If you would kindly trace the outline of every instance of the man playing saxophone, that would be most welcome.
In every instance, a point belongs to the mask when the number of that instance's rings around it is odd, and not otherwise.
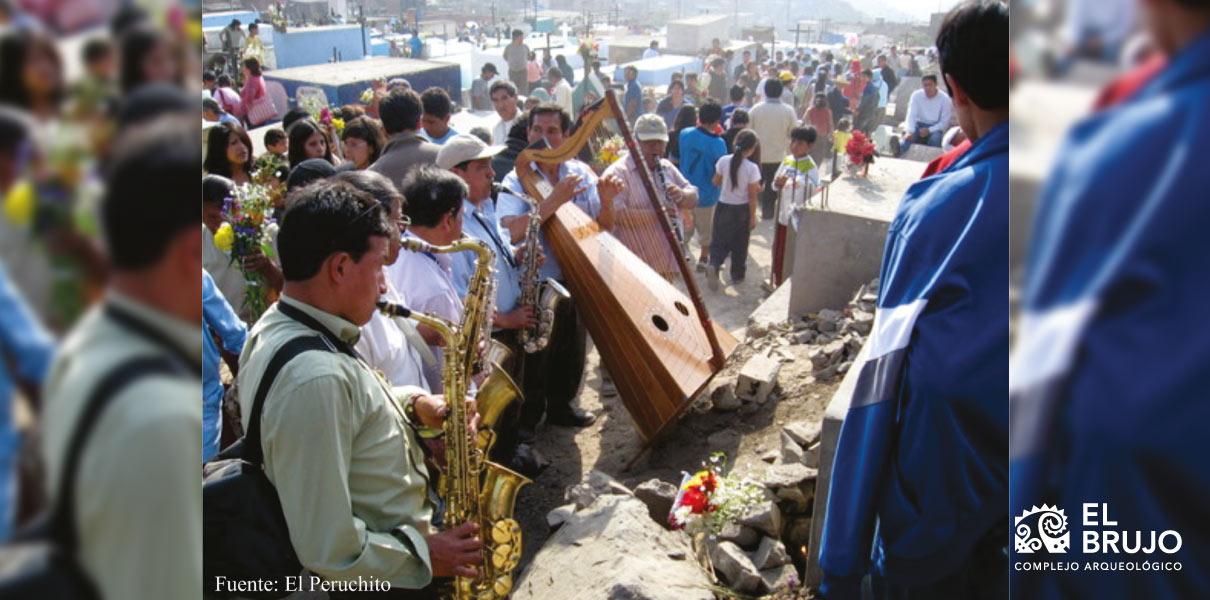
[[[586,355],[586,331],[577,316],[574,299],[560,304],[554,319],[554,327],[548,347],[527,361],[523,389],[526,397],[521,416],[522,440],[532,439],[533,431],[545,415],[547,424],[585,427],[595,422],[595,415],[572,406],[582,381]],[[567,202],[573,202],[593,218],[600,217],[602,227],[610,229],[611,203],[624,187],[624,182],[616,176],[598,178],[589,166],[573,159],[560,163],[517,164],[517,169],[533,169],[553,190],[537,208],[542,220],[546,219]],[[531,144],[543,143],[548,147],[557,149],[572,126],[571,116],[557,105],[541,104],[530,111],[528,139]],[[529,202],[508,191],[523,189],[516,168],[501,181],[504,190],[499,197],[497,211],[510,230],[514,241],[522,240],[527,229],[523,223],[531,209]],[[541,276],[562,282],[562,272],[557,260],[550,253],[545,240],[541,238],[543,250],[548,259],[541,269]],[[509,218],[522,217],[511,224]]]
[[[447,409],[442,397],[427,395],[417,388],[393,388],[352,349],[385,287],[382,267],[390,252],[390,237],[399,234],[384,205],[344,181],[323,181],[299,190],[282,218],[278,244],[285,282],[280,301],[268,310],[253,329],[241,356],[238,383],[245,428],[252,413],[252,396],[276,353],[293,338],[321,336],[331,351],[312,350],[296,355],[281,367],[265,401],[260,426],[265,473],[277,490],[295,551],[306,569],[330,582],[352,583],[349,589],[329,594],[335,600],[358,596],[356,581],[388,582],[393,592],[373,596],[385,598],[426,597],[434,577],[474,576],[483,556],[475,522],[438,533],[430,523],[435,509],[426,491],[433,476],[426,467],[420,436],[441,429]]]
[[[489,147],[475,136],[459,135],[444,144],[437,158],[438,167],[451,171],[466,183],[469,192],[463,203],[462,231],[465,236],[483,241],[494,252],[496,289],[492,338],[506,346],[511,352],[512,361],[503,366],[511,378],[520,379],[525,353],[518,339],[518,331],[536,326],[536,314],[534,305],[522,303],[523,280],[526,249],[530,244],[513,245],[510,234],[501,224],[491,195],[495,174],[491,166],[492,159],[503,147]],[[495,426],[498,438],[491,455],[494,459],[527,476],[536,476],[540,467],[528,445],[518,446],[516,428],[522,402],[512,403]],[[475,255],[469,251],[451,255],[453,282],[461,298],[466,296],[468,285],[475,271]],[[543,258],[539,250],[537,257],[539,263]]]
[[[436,246],[446,246],[462,238],[464,221],[469,217],[463,206],[469,189],[463,180],[447,171],[428,166],[413,171],[402,183],[401,190],[407,201],[405,212],[411,223],[403,238],[417,240]],[[454,264],[461,254],[405,251],[386,270],[386,275],[408,308],[453,322],[462,321],[464,296],[455,285]],[[442,339],[430,328],[422,325],[418,328],[436,358],[435,363],[427,364],[425,375],[434,392],[441,392]]]

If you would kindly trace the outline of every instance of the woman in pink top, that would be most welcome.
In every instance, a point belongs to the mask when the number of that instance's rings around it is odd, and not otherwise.
[[[267,101],[271,103],[272,99],[261,99],[268,94],[262,75],[261,67],[258,60],[254,58],[248,58],[243,61],[243,70],[244,84],[241,90],[241,102],[246,115],[245,119],[251,129],[273,119],[273,115],[254,120],[253,115],[253,107],[260,103]]]
[[[541,65],[537,62],[536,53],[531,51],[528,56],[527,71],[527,81],[531,91],[542,78],[543,71]]]

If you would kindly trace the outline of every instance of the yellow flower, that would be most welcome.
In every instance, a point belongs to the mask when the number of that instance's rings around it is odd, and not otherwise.
[[[234,242],[234,231],[229,223],[223,223],[214,236],[214,243],[217,248],[224,252],[231,252]]]
[[[335,117],[330,121],[338,135],[342,133],[345,127],[345,123],[343,119]]]
[[[28,180],[22,180],[13,186],[5,197],[4,202],[4,211],[6,216],[13,224],[24,227],[32,224],[36,206],[36,199],[33,184]]]

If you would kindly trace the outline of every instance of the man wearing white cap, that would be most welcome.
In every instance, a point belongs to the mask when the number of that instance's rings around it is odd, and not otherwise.
[[[503,150],[503,146],[489,146],[477,137],[463,134],[450,139],[442,148],[437,157],[437,165],[454,173],[466,183],[469,191],[463,203],[463,234],[487,243],[495,255],[496,294],[493,338],[509,347],[515,358],[509,372],[515,379],[520,380],[519,368],[526,355],[521,348],[517,335],[518,330],[536,324],[533,306],[519,306],[524,245],[513,247],[508,230],[501,225],[491,195],[495,174],[491,166],[491,158]],[[519,415],[519,406],[504,415],[496,426],[498,440],[493,449],[493,458],[528,476],[536,476],[541,466],[526,443],[519,448],[515,422]],[[460,296],[465,297],[475,266],[474,254],[467,252],[452,254],[453,282]]]
[[[508,231],[500,224],[491,195],[495,174],[491,166],[491,158],[503,150],[502,146],[489,146],[475,136],[461,134],[447,141],[437,156],[437,166],[452,172],[466,182],[470,192],[463,202],[463,234],[487,243],[495,254],[496,288],[496,313],[493,324],[497,329],[515,330],[533,323],[533,308],[528,306],[517,307],[520,295],[519,266],[523,257],[518,250],[524,246],[512,247]],[[476,262],[471,252],[453,254],[453,282],[460,296],[464,297]]]
[[[666,279],[673,280],[679,272],[674,253],[666,243],[658,218],[647,195],[635,157],[629,156],[616,162],[605,171],[605,176],[613,174],[626,181],[624,188],[615,198],[612,204],[612,234]],[[698,191],[671,162],[663,158],[669,138],[668,130],[663,118],[655,113],[639,116],[635,123],[634,131],[642,158],[652,176],[652,182],[658,196],[657,200],[664,207],[680,240],[684,240],[685,230],[680,211],[696,208],[698,201]]]

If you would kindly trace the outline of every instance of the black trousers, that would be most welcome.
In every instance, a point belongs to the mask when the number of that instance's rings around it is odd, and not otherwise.
[[[568,413],[582,383],[586,359],[587,332],[578,317],[575,297],[561,303],[555,312],[555,322],[549,343],[543,351],[528,356],[524,363],[524,372],[522,386],[526,399],[521,412],[519,427],[533,431],[545,414]]]
[[[1003,521],[987,532],[976,544],[963,566],[951,574],[938,581],[927,584],[910,586],[897,585],[875,576],[871,578],[872,597],[876,600],[903,600],[948,599],[977,600],[1008,600],[1009,563],[1007,549],[1009,536],[1008,521]]]
[[[710,249],[710,265],[720,269],[726,260],[730,259],[730,273],[733,281],[743,280],[746,273],[746,265],[750,235],[750,210],[748,204],[738,205],[719,202],[715,208],[712,237]]]
[[[761,216],[762,220],[768,220],[774,217],[778,192],[772,188],[776,173],[780,166],[780,163],[766,163],[762,162],[760,166],[762,189],[759,195],[759,202],[761,210]]]

